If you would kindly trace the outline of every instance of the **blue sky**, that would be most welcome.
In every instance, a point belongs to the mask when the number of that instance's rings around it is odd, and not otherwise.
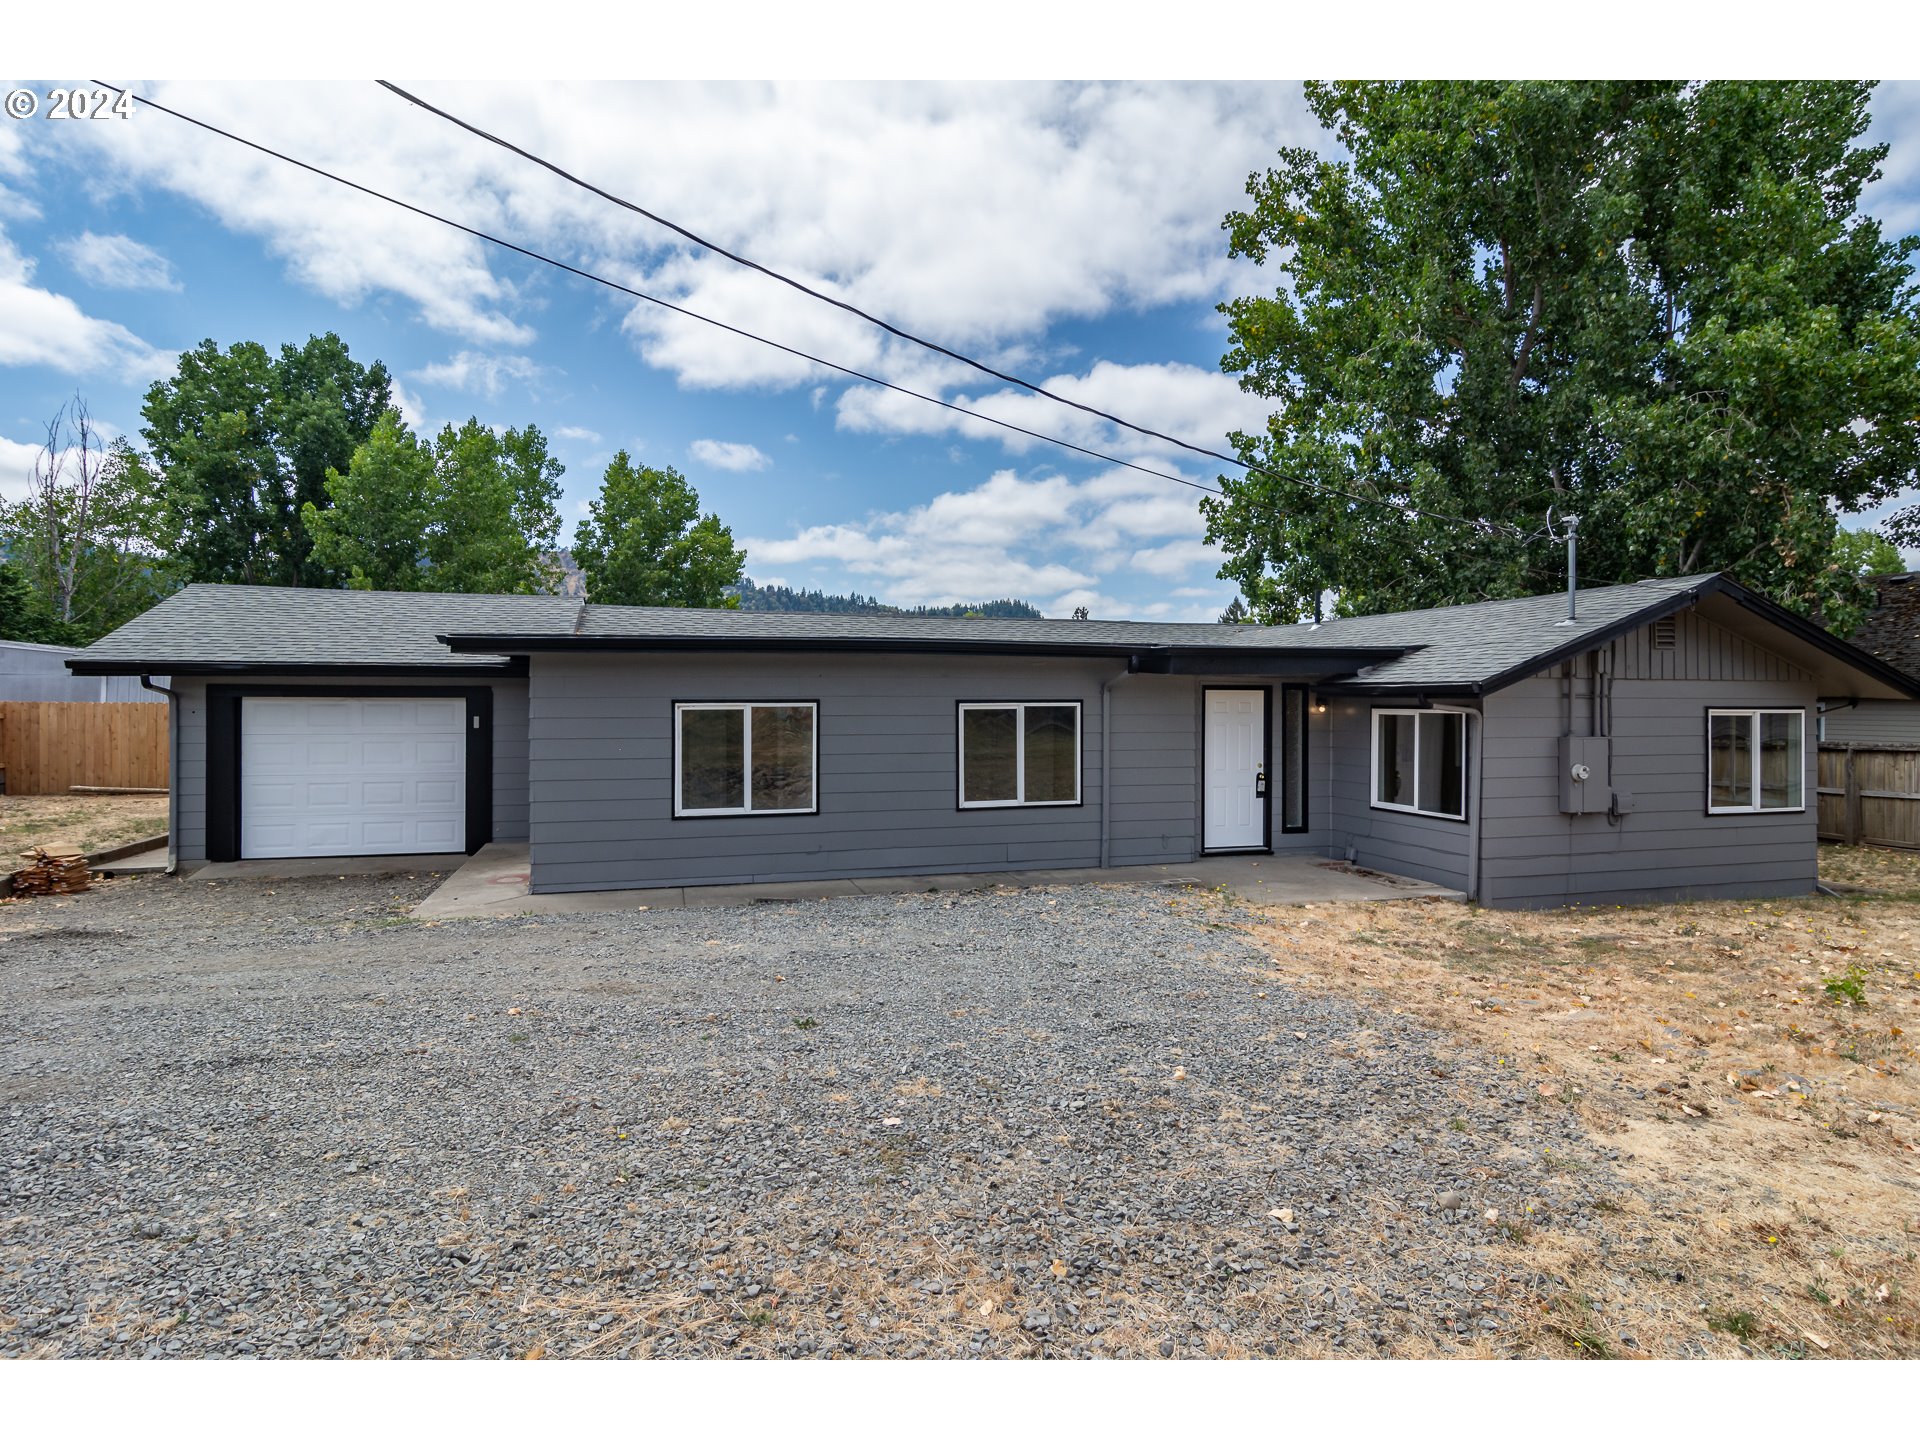
[[[1016,595],[1060,615],[1083,603],[1104,618],[1211,619],[1228,600],[1189,489],[1065,454],[808,367],[406,215],[148,110],[129,120],[0,122],[0,491],[16,495],[47,417],[78,389],[108,427],[136,432],[143,388],[200,339],[294,341],[332,329],[364,360],[385,360],[414,424],[538,422],[564,462],[569,527],[615,448],[686,473],[743,544],[756,580],[866,592],[906,605]],[[1272,279],[1226,258],[1218,222],[1278,145],[1321,142],[1294,85],[598,85],[540,88],[425,81],[412,89],[716,239],[933,337],[1149,425],[1219,447],[1227,428],[1258,426],[1265,409],[1217,371],[1225,334],[1214,304]],[[397,100],[373,85],[179,83],[137,87],[176,107],[456,218],[816,353],[1141,463],[1207,481],[1206,466],[892,341],[835,311],[709,256]],[[1895,234],[1920,229],[1920,85],[1886,85],[1878,94],[1875,132],[1896,147],[1869,206]]]

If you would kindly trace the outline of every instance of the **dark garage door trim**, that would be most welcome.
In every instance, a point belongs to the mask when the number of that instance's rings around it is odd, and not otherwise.
[[[241,701],[247,698],[324,698],[463,697],[466,701],[466,853],[473,854],[492,838],[493,745],[492,741],[493,691],[490,686],[364,686],[242,684],[207,687],[207,856],[210,861],[232,861],[241,858]]]

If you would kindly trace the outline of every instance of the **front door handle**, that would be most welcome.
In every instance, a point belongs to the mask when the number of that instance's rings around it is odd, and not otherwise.
[[[1267,776],[1262,766],[1256,773],[1256,798],[1265,798],[1267,794]]]

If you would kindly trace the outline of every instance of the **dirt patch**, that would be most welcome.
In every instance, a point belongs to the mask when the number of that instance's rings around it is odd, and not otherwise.
[[[40,796],[0,796],[0,869],[12,870],[21,854],[37,846],[67,846],[91,852],[166,833],[168,825],[168,797],[164,795],[104,796],[56,795]]]
[[[1452,1033],[1470,1050],[1490,1053],[1627,1155],[1623,1173],[1637,1194],[1608,1215],[1609,1250],[1592,1234],[1540,1231],[1521,1218],[1507,1226],[1515,1259],[1565,1275],[1570,1285],[1538,1306],[1532,1324],[1542,1353],[1670,1355],[1708,1353],[1804,1356],[1920,1356],[1920,1091],[1914,1047],[1920,1016],[1920,854],[1823,849],[1823,875],[1880,891],[1830,898],[1504,913],[1433,901],[1275,911],[1259,932],[1282,978],[1374,1002]]]

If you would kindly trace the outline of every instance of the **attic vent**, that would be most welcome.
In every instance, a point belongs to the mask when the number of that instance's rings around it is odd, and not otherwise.
[[[1653,621],[1651,628],[1653,648],[1660,650],[1671,650],[1677,647],[1677,620],[1671,617]]]

